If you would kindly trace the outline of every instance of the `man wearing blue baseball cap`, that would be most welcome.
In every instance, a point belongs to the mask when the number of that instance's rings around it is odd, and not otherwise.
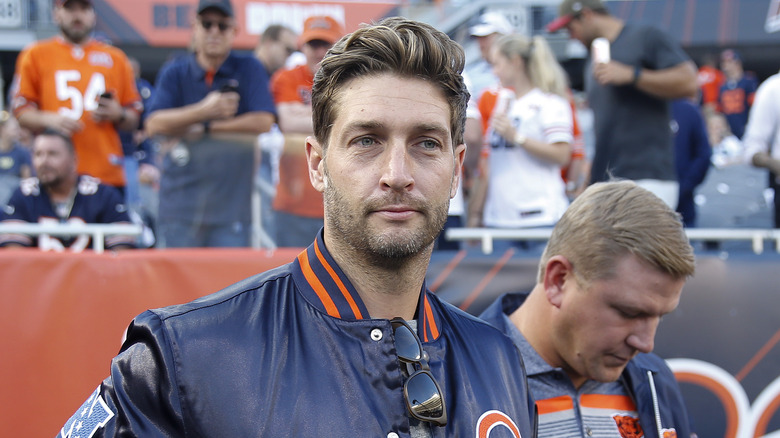
[[[165,247],[245,247],[250,246],[252,177],[254,173],[254,142],[258,135],[269,130],[275,118],[275,110],[268,85],[268,76],[259,61],[252,56],[234,53],[231,49],[237,30],[233,8],[229,0],[200,0],[193,26],[193,53],[173,60],[161,68],[156,84],[157,88],[149,110],[146,126],[148,134],[166,136],[175,146],[164,152],[160,188],[159,226],[161,242]]]

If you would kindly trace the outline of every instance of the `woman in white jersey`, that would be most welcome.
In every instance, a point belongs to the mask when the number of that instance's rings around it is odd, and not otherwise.
[[[483,226],[505,228],[545,227],[554,225],[568,206],[564,183],[561,177],[561,167],[567,164],[571,155],[571,144],[573,140],[571,107],[565,96],[567,91],[565,73],[555,59],[545,40],[540,37],[530,39],[521,35],[508,35],[498,40],[492,50],[492,61],[495,74],[499,77],[501,88],[485,91],[478,102],[486,132],[483,156],[487,163],[486,170],[487,189],[481,218]]]

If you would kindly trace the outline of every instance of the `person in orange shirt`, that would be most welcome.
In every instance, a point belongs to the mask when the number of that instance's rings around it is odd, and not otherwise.
[[[697,79],[700,91],[700,102],[703,109],[707,112],[715,112],[720,110],[718,101],[721,87],[725,81],[724,73],[717,68],[717,61],[715,56],[711,53],[707,53],[703,58],[697,74]]]
[[[22,126],[36,132],[52,129],[72,138],[78,158],[78,173],[93,176],[110,185],[120,188],[126,186],[122,163],[123,153],[117,129],[135,129],[143,107],[135,85],[133,72],[125,54],[120,50],[90,37],[96,22],[96,15],[91,0],[55,0],[53,15],[61,33],[50,39],[33,44],[22,52],[17,60],[13,111]]]
[[[301,49],[306,58],[306,63],[290,68],[277,71],[271,79],[270,86],[278,114],[278,125],[286,140],[279,164],[279,180],[276,196],[273,202],[276,224],[276,245],[282,247],[306,247],[323,225],[324,210],[322,194],[311,186],[304,153],[304,138],[309,135],[313,135],[311,92],[315,73],[319,69],[321,61],[330,47],[344,35],[343,26],[330,16],[313,16],[306,19],[300,39]]]

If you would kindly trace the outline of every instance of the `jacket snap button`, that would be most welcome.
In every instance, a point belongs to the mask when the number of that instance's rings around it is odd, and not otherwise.
[[[375,341],[379,341],[383,338],[383,334],[380,328],[374,328],[373,330],[372,328],[370,335],[371,339]]]

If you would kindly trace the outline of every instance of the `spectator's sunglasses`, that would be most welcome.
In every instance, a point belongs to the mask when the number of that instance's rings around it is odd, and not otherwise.
[[[412,328],[401,318],[394,318],[391,322],[394,332],[396,351],[404,373],[409,376],[404,384],[404,396],[408,410],[413,417],[419,420],[433,423],[438,426],[444,426],[447,422],[447,417],[443,394],[439,385],[431,373],[428,364],[428,354],[423,350],[421,342]]]
[[[209,31],[212,27],[216,25],[220,32],[223,33],[228,29],[232,28],[232,24],[228,22],[221,21],[201,20],[200,19],[200,23],[204,30]]]

